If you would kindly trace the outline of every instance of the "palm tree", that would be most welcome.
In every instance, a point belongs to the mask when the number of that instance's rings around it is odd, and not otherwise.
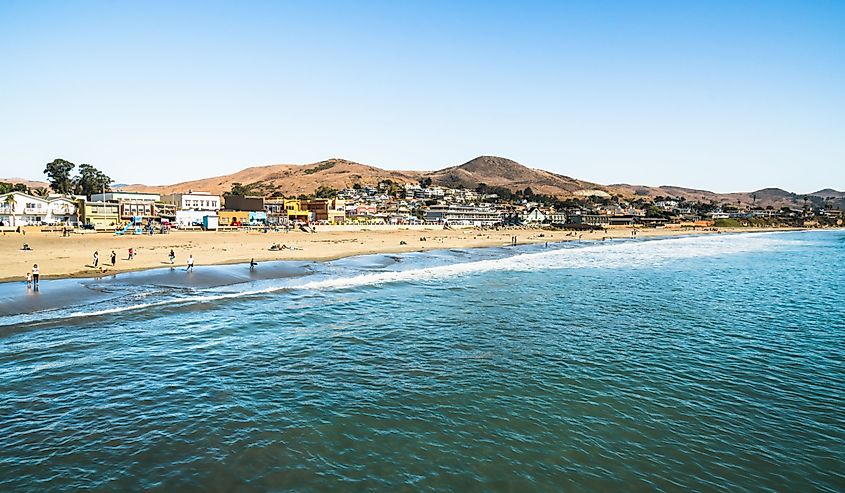
[[[49,189],[48,189],[44,187],[39,187],[35,188],[33,188],[29,191],[35,196],[40,197],[47,197],[49,194]]]
[[[10,217],[10,222],[11,222],[10,226],[15,226],[15,219],[14,215],[16,206],[16,201],[14,193],[8,193],[4,201],[5,205],[7,205],[11,212]]]

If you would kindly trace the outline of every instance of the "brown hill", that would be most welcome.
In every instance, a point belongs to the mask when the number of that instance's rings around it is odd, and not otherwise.
[[[401,184],[418,182],[422,178],[430,177],[434,184],[451,187],[463,186],[467,188],[475,188],[481,183],[493,186],[504,186],[516,191],[530,187],[534,192],[568,197],[581,190],[596,190],[607,191],[606,187],[542,170],[529,168],[509,159],[491,156],[481,156],[461,165],[433,172],[391,171],[342,159],[331,159],[307,165],[282,164],[247,168],[234,174],[167,185],[150,186],[138,184],[125,185],[120,188],[127,190],[170,193],[192,190],[221,194],[231,189],[233,182],[249,186],[255,194],[281,193],[288,196],[312,193],[318,186],[327,186],[339,189],[352,186],[356,184],[373,185],[387,179]]]
[[[288,196],[313,193],[320,185],[341,189],[355,184],[374,185],[387,178],[401,184],[417,182],[426,177],[436,184],[451,187],[475,188],[481,183],[493,186],[503,186],[515,191],[530,187],[534,192],[555,195],[564,198],[576,195],[590,195],[597,191],[630,198],[664,196],[694,201],[777,207],[803,207],[805,196],[775,188],[768,188],[750,192],[720,194],[709,191],[672,186],[660,186],[656,187],[624,184],[601,185],[538,169],[529,168],[509,159],[492,156],[481,156],[463,164],[432,172],[392,171],[336,158],[305,165],[283,164],[251,167],[232,174],[167,185],[150,186],[138,184],[120,186],[125,190],[146,191],[162,193],[186,192],[190,190],[221,194],[231,189],[233,182],[249,186],[254,193],[268,195],[276,192]],[[806,195],[809,202],[820,206],[827,197],[834,197],[833,205],[845,205],[845,193],[829,189]],[[26,183],[33,187],[46,186],[46,183],[19,179],[9,179],[1,181]]]
[[[627,197],[664,197],[683,198],[689,201],[695,201],[708,202],[712,200],[719,200],[723,194],[718,194],[710,191],[673,186],[660,186],[656,187],[625,184],[615,184],[607,186],[615,193]]]
[[[21,183],[25,184],[28,188],[49,188],[49,183],[41,181],[31,180],[20,178],[0,178],[0,182],[16,184]]]
[[[454,188],[460,186],[468,188],[475,188],[481,183],[493,186],[503,186],[515,191],[530,187],[535,193],[557,195],[562,197],[571,196],[574,192],[582,190],[596,190],[607,191],[606,187],[593,183],[580,180],[538,169],[529,168],[509,159],[493,156],[480,156],[461,165],[425,174],[426,177],[430,177],[435,184]]]
[[[828,198],[845,199],[845,192],[835,190],[833,189],[828,188],[815,192],[809,195],[817,196],[824,198]]]
[[[185,192],[189,190],[209,192],[219,194],[231,190],[232,184],[237,183],[248,186],[257,194],[268,194],[278,192],[288,196],[313,193],[319,186],[327,186],[339,189],[352,186],[357,183],[364,184],[375,184],[387,179],[401,183],[416,182],[422,174],[411,171],[390,171],[341,159],[329,159],[321,162],[305,165],[281,164],[246,168],[233,174],[179,183],[170,185],[148,186],[138,184],[128,185],[121,188],[128,190],[166,193]]]

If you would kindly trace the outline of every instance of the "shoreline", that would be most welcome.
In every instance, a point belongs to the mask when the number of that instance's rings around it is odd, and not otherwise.
[[[194,256],[197,270],[205,266],[249,263],[252,258],[257,262],[278,261],[327,261],[361,255],[416,252],[442,249],[508,246],[515,235],[517,245],[571,241],[595,241],[605,239],[671,237],[695,235],[801,231],[807,228],[724,228],[712,230],[663,228],[657,229],[644,229],[625,227],[612,227],[604,231],[587,231],[579,232],[547,230],[538,228],[520,229],[484,230],[471,228],[448,230],[432,228],[419,229],[401,228],[374,231],[362,226],[361,230],[321,231],[316,233],[239,231],[231,232],[175,231],[165,235],[141,236],[117,236],[110,234],[77,234],[67,238],[55,233],[6,234],[0,237],[0,283],[21,281],[35,262],[42,272],[41,278],[48,280],[110,276],[126,272],[136,272],[171,266],[167,257],[172,248],[176,254],[175,266],[183,267],[189,254]],[[93,251],[98,251],[100,260],[98,268],[92,266]],[[128,247],[138,251],[136,259],[127,260]],[[116,264],[113,268],[108,260],[112,250],[118,255]],[[269,250],[271,244],[286,245],[285,250]],[[23,243],[30,244],[31,251],[20,250]]]

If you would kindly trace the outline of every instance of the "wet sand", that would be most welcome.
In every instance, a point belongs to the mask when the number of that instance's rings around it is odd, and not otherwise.
[[[631,228],[623,227],[593,232],[572,232],[535,229],[517,229],[491,230],[467,229],[446,230],[434,227],[415,229],[368,230],[364,227],[357,231],[320,231],[316,233],[273,231],[267,233],[256,231],[209,232],[201,231],[173,231],[168,234],[119,236],[109,233],[76,233],[64,238],[60,232],[41,232],[32,228],[26,234],[6,233],[0,236],[0,281],[22,281],[35,262],[39,265],[42,279],[78,277],[98,277],[117,273],[165,267],[169,266],[168,253],[174,249],[176,267],[184,268],[189,255],[193,255],[197,270],[204,265],[247,263],[253,258],[258,262],[277,260],[328,260],[351,256],[378,253],[395,253],[450,248],[472,248],[509,245],[514,235],[518,244],[581,240],[595,240],[632,237]],[[637,238],[693,234],[714,234],[718,231],[662,229],[638,229]],[[720,232],[758,232],[772,230],[757,228],[742,228]],[[133,260],[128,260],[128,248],[136,248],[137,254]],[[99,251],[99,265],[94,267],[92,257],[95,251]],[[285,249],[278,251],[269,250],[272,244],[285,245]],[[109,259],[113,250],[117,255],[116,265],[112,266]],[[24,242],[30,246],[30,251],[20,250]]]

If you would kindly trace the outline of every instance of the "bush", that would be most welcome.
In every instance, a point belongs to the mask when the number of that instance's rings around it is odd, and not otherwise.
[[[320,164],[312,168],[306,169],[302,172],[307,175],[313,174],[321,171],[329,169],[335,166],[336,163],[332,162]]]
[[[725,219],[718,219],[713,222],[715,227],[733,228],[740,227],[744,226],[738,220],[730,218]]]

